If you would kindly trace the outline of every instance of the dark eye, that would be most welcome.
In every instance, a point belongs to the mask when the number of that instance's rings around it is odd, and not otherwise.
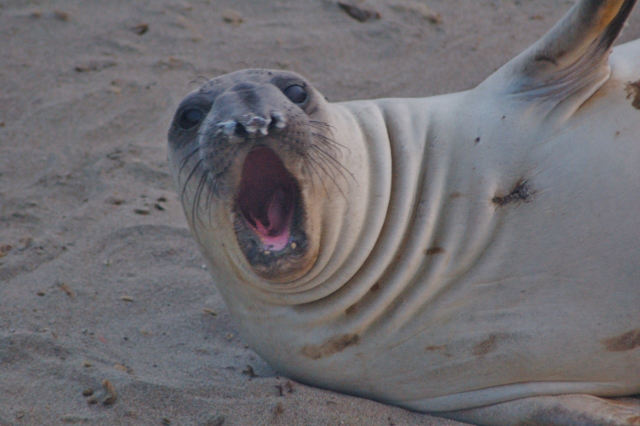
[[[303,104],[307,100],[308,96],[305,88],[299,85],[293,85],[288,87],[284,90],[284,94],[294,103],[299,104]]]
[[[195,108],[188,108],[183,111],[180,115],[178,120],[178,124],[182,129],[187,130],[191,129],[200,123],[204,116],[204,114],[201,109]]]

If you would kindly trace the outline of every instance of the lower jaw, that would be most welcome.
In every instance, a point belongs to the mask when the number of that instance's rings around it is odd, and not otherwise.
[[[269,230],[260,225],[260,221],[255,224],[259,226],[254,226],[250,221],[245,218],[245,223],[248,229],[252,230],[256,238],[261,242],[263,251],[271,251],[278,252],[283,250],[291,243],[293,220],[293,210],[287,214],[285,227],[280,230],[280,234],[275,236],[269,236],[268,234]]]
[[[306,271],[308,248],[307,238],[304,232],[296,228],[294,217],[290,228],[285,231],[287,235],[281,234],[278,238],[277,244],[272,238],[264,239],[245,218],[239,211],[235,219],[236,237],[241,250],[254,273],[263,278],[273,282],[286,282],[297,278]]]
[[[290,241],[290,232],[286,230],[282,235],[275,237],[263,238],[265,237],[259,237],[262,243],[262,248],[266,251],[273,251],[277,252],[281,251],[289,245]]]

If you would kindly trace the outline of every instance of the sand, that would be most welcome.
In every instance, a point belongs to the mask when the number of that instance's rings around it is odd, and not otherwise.
[[[245,67],[267,67],[297,71],[310,79],[331,101],[396,96],[426,96],[471,88],[543,34],[570,6],[572,1],[380,0],[360,4],[380,13],[380,19],[358,23],[330,0],[225,0],[47,1],[0,0],[0,425],[449,425],[461,424],[370,401],[305,386],[278,375],[246,345],[239,336],[189,234],[166,164],[166,131],[179,100],[206,79]],[[640,36],[639,13],[634,14],[623,40]]]

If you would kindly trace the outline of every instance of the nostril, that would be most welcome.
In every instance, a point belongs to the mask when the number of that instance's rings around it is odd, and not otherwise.
[[[240,137],[247,137],[248,135],[248,133],[243,125],[239,123],[237,123],[235,127],[235,134]]]
[[[286,121],[283,115],[279,112],[274,112],[271,116],[271,121],[269,127],[270,130],[277,129],[283,129],[286,125]]]

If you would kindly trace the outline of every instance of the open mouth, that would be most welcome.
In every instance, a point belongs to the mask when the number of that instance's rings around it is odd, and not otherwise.
[[[263,245],[263,250],[279,251],[285,248],[291,239],[293,218],[298,201],[298,189],[296,181],[286,168],[277,154],[267,147],[259,147],[252,150],[246,157],[243,167],[240,188],[237,198],[237,204],[244,218]]]

